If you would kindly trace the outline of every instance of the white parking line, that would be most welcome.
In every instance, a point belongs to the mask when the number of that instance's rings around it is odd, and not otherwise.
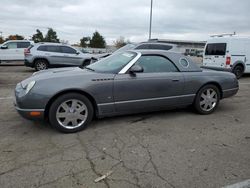
[[[244,181],[234,184],[223,187],[224,188],[250,188],[250,179],[245,181]]]
[[[250,83],[239,83],[242,85],[250,85]]]
[[[0,100],[9,100],[14,99],[14,97],[0,97]]]

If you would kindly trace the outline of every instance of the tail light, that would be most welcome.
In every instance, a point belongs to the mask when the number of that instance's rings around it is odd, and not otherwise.
[[[30,54],[30,50],[31,49],[28,48],[24,49],[24,55]]]
[[[231,57],[226,57],[226,65],[230,65],[231,63]]]

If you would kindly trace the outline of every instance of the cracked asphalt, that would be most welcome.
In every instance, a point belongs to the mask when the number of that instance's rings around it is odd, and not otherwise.
[[[21,66],[0,66],[0,188],[17,187],[62,187],[97,188],[101,187],[120,188],[160,188],[209,187],[214,188],[233,184],[250,178],[250,102],[249,98],[250,92],[250,75],[243,77],[240,81],[240,91],[235,97],[221,101],[219,108],[214,114],[206,116],[198,115],[188,108],[168,111],[110,118],[96,120],[85,130],[76,134],[64,134],[56,132],[46,122],[31,122],[20,117],[15,110],[12,103],[13,90],[18,82],[32,74],[34,70]],[[95,179],[109,172],[113,172],[107,178],[95,184]]]

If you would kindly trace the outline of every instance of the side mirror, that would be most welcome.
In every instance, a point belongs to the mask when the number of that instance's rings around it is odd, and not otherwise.
[[[76,54],[77,55],[79,55],[81,53],[77,51]]]
[[[5,46],[1,46],[1,49],[7,49],[8,47],[4,45]]]
[[[135,65],[131,67],[129,71],[129,72],[133,74],[138,73],[140,73],[144,71],[143,69],[144,68],[139,65]]]

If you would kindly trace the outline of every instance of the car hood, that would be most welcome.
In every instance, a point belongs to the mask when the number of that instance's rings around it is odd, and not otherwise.
[[[30,77],[22,81],[21,84],[24,87],[29,83],[32,81],[45,81],[49,84],[51,79],[55,80],[56,79],[59,81],[57,82],[62,82],[63,80],[67,80],[74,79],[74,77],[81,77],[83,81],[91,80],[91,79],[99,77],[100,77],[101,74],[103,77],[107,77],[104,75],[107,75],[111,76],[109,74],[105,74],[97,73],[93,71],[85,69],[82,69],[78,67],[73,67],[69,68],[60,68],[50,69],[42,71],[36,72]]]

